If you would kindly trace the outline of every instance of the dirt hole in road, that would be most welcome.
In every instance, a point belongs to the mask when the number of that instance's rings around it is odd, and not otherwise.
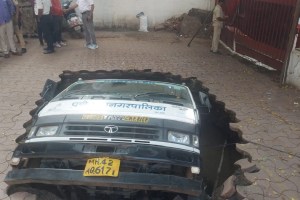
[[[207,193],[212,195],[215,186],[220,187],[228,177],[234,174],[234,172],[240,168],[236,165],[234,165],[235,162],[243,158],[243,156],[240,152],[236,150],[236,143],[241,143],[240,137],[238,133],[231,130],[228,123],[233,123],[238,121],[235,117],[235,113],[229,110],[225,110],[225,103],[216,101],[212,101],[212,110],[207,116],[202,118],[201,130],[200,139],[200,149],[202,161],[202,173],[207,182]]]

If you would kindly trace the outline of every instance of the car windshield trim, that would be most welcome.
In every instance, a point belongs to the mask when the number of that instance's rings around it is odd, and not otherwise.
[[[57,101],[65,99],[103,99],[107,100],[120,99],[124,99],[134,101],[138,101],[157,102],[169,104],[185,106],[190,108],[194,107],[194,103],[189,90],[185,85],[164,82],[143,80],[119,79],[102,79],[98,80],[92,80],[78,81],[72,84],[66,89],[54,98],[52,101]]]

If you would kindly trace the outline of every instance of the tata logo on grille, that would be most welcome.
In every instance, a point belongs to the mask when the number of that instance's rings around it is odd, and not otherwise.
[[[107,133],[116,133],[118,131],[118,127],[114,125],[108,125],[104,127],[104,131]]]

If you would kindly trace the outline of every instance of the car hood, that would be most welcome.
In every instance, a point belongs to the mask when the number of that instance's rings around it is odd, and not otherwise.
[[[194,110],[190,108],[181,106],[162,103],[146,102],[137,101],[117,100],[83,100],[74,99],[70,100],[64,100],[51,102],[44,107],[38,114],[39,117],[61,115],[113,115],[136,116],[140,116],[152,118],[163,119],[178,121],[192,124],[196,124],[197,122]]]

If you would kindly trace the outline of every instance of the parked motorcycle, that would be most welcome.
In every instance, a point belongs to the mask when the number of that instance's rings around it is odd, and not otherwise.
[[[66,21],[66,28],[69,32],[71,35],[71,37],[80,38],[84,37],[83,36],[83,25],[81,17],[77,15],[76,11],[75,10],[71,10],[65,13],[64,14],[64,18]],[[70,6],[72,2],[72,0],[63,0],[62,3],[63,10],[64,9],[68,9]]]

